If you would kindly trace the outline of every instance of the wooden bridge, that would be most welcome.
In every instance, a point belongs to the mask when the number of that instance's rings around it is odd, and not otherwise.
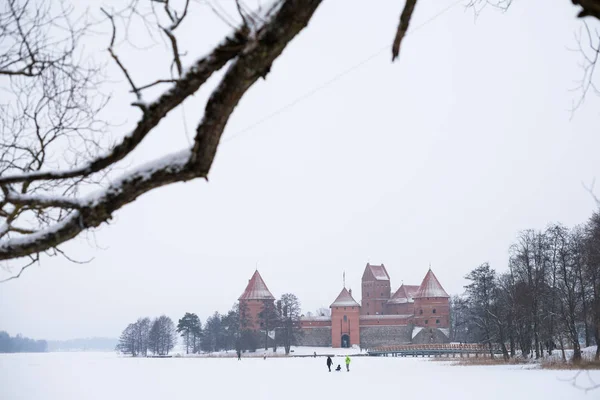
[[[420,356],[425,357],[440,357],[444,356],[448,357],[452,356],[453,358],[457,356],[469,358],[472,354],[475,357],[483,357],[490,356],[490,350],[489,345],[479,344],[410,344],[406,345],[385,346],[369,349],[368,356],[380,356],[405,357],[409,356],[416,357]],[[492,346],[491,352],[495,354],[503,354],[498,346]]]

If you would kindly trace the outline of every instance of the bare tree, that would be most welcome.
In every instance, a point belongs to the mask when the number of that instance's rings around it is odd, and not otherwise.
[[[281,304],[281,313],[280,317],[281,319],[279,332],[281,337],[281,343],[284,347],[286,355],[290,353],[291,345],[297,344],[299,338],[302,334],[302,330],[300,328],[300,323],[301,307],[300,302],[296,295],[291,293],[287,293],[282,295],[280,302]]]

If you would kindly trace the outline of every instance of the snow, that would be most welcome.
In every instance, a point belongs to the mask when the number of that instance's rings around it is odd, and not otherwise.
[[[347,400],[397,397],[400,392],[403,398],[442,398],[446,400],[507,400],[530,400],[534,399],[555,400],[597,399],[600,395],[600,389],[586,393],[570,384],[577,371],[544,370],[511,366],[452,366],[445,362],[435,362],[420,358],[374,357],[352,357],[350,372],[327,372],[324,357],[312,358],[243,358],[240,362],[233,358],[174,358],[164,359],[119,357],[112,353],[44,353],[40,354],[0,354],[0,397],[4,400],[38,399],[51,400],[78,400],[135,399],[154,400],[200,398],[303,400],[307,398],[337,399],[342,398]],[[582,386],[590,385],[589,378],[600,383],[600,371],[579,374],[577,383]],[[343,364],[343,357],[333,357],[334,365]]]
[[[413,331],[412,332],[412,339],[414,339],[417,335],[423,328],[421,327],[414,327]]]

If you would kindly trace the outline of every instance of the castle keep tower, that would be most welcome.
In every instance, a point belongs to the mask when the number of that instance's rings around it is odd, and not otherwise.
[[[362,288],[361,311],[361,315],[381,315],[386,314],[386,303],[390,300],[391,294],[390,278],[384,265],[370,265],[368,262],[367,264],[362,277]]]
[[[333,347],[350,347],[354,345],[360,345],[360,305],[354,299],[349,291],[344,287],[331,306],[331,328],[332,338],[331,342]]]
[[[256,270],[243,293],[239,298],[240,313],[240,317],[242,325],[242,329],[252,330],[256,331],[260,329],[259,315],[263,310],[266,304],[273,305],[275,299],[267,287],[258,270]]]
[[[442,287],[434,273],[430,268],[414,297],[414,325],[420,327],[443,328],[449,328],[449,296]]]

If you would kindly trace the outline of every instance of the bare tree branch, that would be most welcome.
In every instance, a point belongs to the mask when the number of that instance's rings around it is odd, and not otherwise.
[[[417,0],[406,0],[404,8],[401,14],[400,19],[395,38],[393,43],[392,50],[392,62],[399,56],[400,46],[402,41],[408,30],[410,21],[416,5]]]

